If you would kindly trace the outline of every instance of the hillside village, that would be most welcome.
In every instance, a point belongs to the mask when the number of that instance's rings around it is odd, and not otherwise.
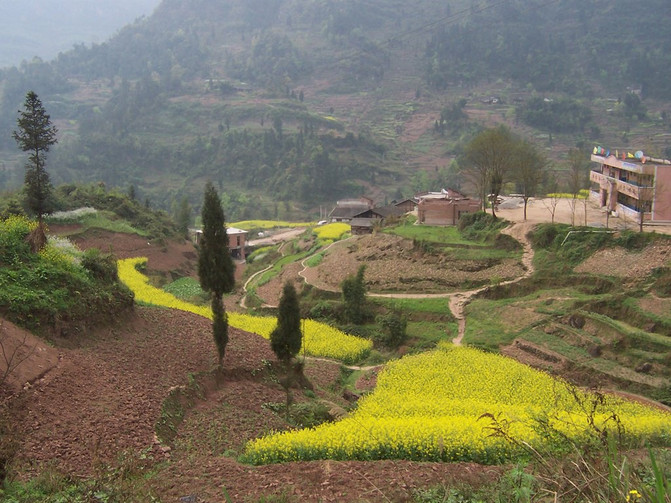
[[[39,503],[391,503],[671,503],[671,33],[668,0],[450,2],[385,0],[154,0],[155,9],[102,41],[79,43],[53,57],[37,55],[0,72],[0,502]],[[1,45],[23,50],[57,42],[52,28],[75,32],[83,13],[109,11],[64,0],[25,7]],[[46,17],[51,25],[32,32],[20,22],[29,18],[33,29]]]

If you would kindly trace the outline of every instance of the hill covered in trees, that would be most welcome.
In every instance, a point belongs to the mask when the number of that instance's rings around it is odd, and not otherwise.
[[[256,216],[286,218],[348,195],[369,194],[381,201],[440,186],[460,186],[459,162],[464,146],[480,128],[503,122],[547,151],[558,170],[570,147],[582,147],[586,154],[594,143],[640,148],[663,157],[671,151],[668,139],[671,86],[671,33],[665,29],[671,16],[664,0],[597,2],[458,1],[446,5],[433,2],[300,0],[164,0],[152,15],[126,27],[104,44],[81,45],[49,62],[38,61],[0,71],[0,183],[17,187],[22,179],[21,164],[11,137],[17,110],[28,89],[38,93],[60,129],[60,141],[48,163],[55,183],[81,180],[137,189],[138,195],[166,208],[186,195],[195,206],[208,179],[218,185],[234,219]]]
[[[76,44],[100,43],[108,38],[125,25],[143,15],[150,14],[161,0],[120,0],[113,3],[83,0],[27,0],[23,2],[1,2],[0,7],[0,30],[3,34],[0,44],[0,66],[18,65],[23,60],[31,61],[35,57],[48,60],[70,49]]]

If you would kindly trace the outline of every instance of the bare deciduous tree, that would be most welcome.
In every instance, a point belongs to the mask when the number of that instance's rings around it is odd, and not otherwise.
[[[19,366],[23,364],[36,350],[36,344],[31,346],[28,341],[29,335],[26,331],[21,338],[11,339],[4,324],[4,320],[0,320],[0,351],[2,358],[0,361],[0,387],[4,386],[9,376],[13,374]]]
[[[586,187],[586,176],[589,171],[589,165],[587,155],[581,150],[573,147],[568,154],[568,188],[572,198],[570,202],[571,206],[571,225],[575,227],[575,216],[578,197],[581,190]]]

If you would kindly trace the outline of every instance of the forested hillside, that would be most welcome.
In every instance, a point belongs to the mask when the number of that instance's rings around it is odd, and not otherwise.
[[[81,180],[137,189],[139,195],[166,209],[185,194],[196,205],[208,178],[218,184],[231,201],[232,218],[288,216],[341,198],[367,193],[382,202],[421,190],[459,184],[459,157],[466,142],[482,127],[501,121],[545,149],[559,170],[569,148],[577,146],[588,152],[594,142],[642,149],[661,156],[671,153],[669,130],[671,106],[671,7],[665,0],[569,1],[456,1],[446,4],[431,1],[357,0],[164,0],[153,15],[128,26],[107,42],[90,46],[81,45],[49,62],[38,62],[0,70],[0,183],[9,187],[21,184],[21,165],[10,133],[27,90],[37,91],[60,129],[60,141],[48,163],[54,182]]]
[[[0,31],[3,35],[0,41],[0,67],[18,64],[24,60],[30,61],[35,57],[45,60],[53,59],[60,52],[68,51],[76,44],[100,43],[106,40],[126,24],[144,15],[149,15],[161,0],[117,0],[113,3],[99,0],[24,0],[20,2],[0,2]]]

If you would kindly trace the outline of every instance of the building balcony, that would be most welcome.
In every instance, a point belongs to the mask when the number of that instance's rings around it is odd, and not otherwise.
[[[608,157],[592,154],[590,159],[598,164],[611,166],[620,170],[628,171],[628,172],[654,176],[655,172],[655,164],[651,163],[645,164],[637,161],[617,159],[613,154]]]
[[[652,200],[654,193],[654,187],[641,186],[612,177],[604,175],[604,174],[598,171],[590,171],[590,181],[597,183],[602,190],[607,190],[611,187],[615,187],[618,193],[624,194],[638,200]]]

